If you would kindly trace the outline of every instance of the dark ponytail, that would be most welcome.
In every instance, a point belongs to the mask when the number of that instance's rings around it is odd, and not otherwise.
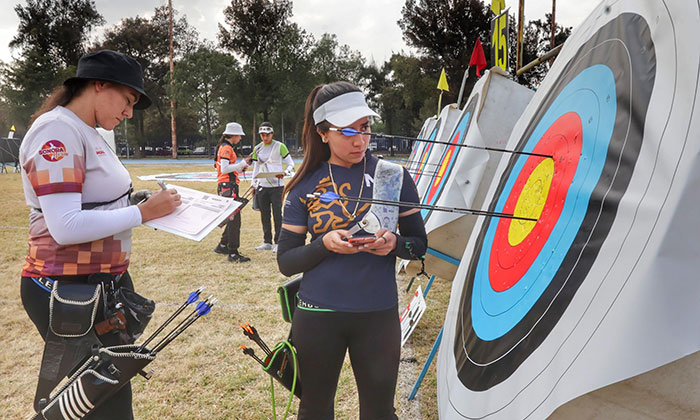
[[[330,124],[325,120],[316,125],[313,118],[313,113],[318,107],[332,99],[343,94],[356,91],[361,92],[359,88],[348,82],[340,81],[328,84],[316,86],[310,93],[305,103],[304,118],[304,124],[302,134],[302,147],[304,151],[304,158],[299,169],[289,183],[285,184],[284,194],[286,194],[297,184],[301,181],[305,175],[319,167],[322,163],[330,158],[330,148],[327,143],[323,143],[322,139],[317,130],[323,133],[329,132]]]
[[[58,106],[66,106],[86,88],[91,81],[92,80],[79,79],[81,80],[75,80],[68,84],[64,84],[56,88],[35,113],[30,116],[29,128],[37,118],[43,114],[52,110]]]

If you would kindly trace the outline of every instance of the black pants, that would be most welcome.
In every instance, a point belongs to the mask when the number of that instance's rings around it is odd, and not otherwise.
[[[347,349],[349,354],[358,390],[361,420],[392,420],[397,419],[393,405],[400,357],[400,326],[397,307],[389,310],[367,313],[321,312],[298,309],[294,312],[292,327],[292,339],[298,353],[302,398],[299,408],[298,419],[328,420],[334,418],[334,402],[339,376]]]
[[[256,200],[260,211],[265,243],[273,243],[272,229],[270,217],[271,209],[275,227],[274,243],[278,243],[282,222],[282,199],[284,187],[271,187],[269,188],[258,188],[256,192]]]
[[[50,292],[35,282],[32,278],[22,276],[20,290],[22,303],[29,317],[44,340],[49,327],[49,308]],[[86,416],[83,420],[128,420],[133,419],[131,386],[129,382],[115,394],[94,410],[90,415]],[[106,346],[119,344],[116,337],[108,334],[100,337],[100,341]],[[122,277],[120,285],[133,290],[133,282],[127,274]],[[101,312],[97,314],[96,323],[105,319]],[[42,348],[38,353],[44,353]]]
[[[220,244],[227,247],[229,254],[236,254],[240,245],[240,240],[241,218],[240,212],[238,212],[235,217],[227,222],[221,237]],[[238,197],[238,191],[239,193],[238,185],[234,183],[219,183],[217,190],[218,195],[226,197]]]

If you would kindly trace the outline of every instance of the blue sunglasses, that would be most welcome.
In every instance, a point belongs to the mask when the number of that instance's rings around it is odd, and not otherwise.
[[[372,134],[368,132],[362,132],[350,127],[344,128],[337,128],[331,127],[330,126],[329,131],[333,131],[342,133],[343,135],[347,137],[351,137],[359,134],[368,136]]]

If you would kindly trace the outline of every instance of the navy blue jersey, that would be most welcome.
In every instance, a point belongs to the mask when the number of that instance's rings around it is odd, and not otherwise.
[[[364,312],[384,310],[395,306],[398,302],[395,275],[395,256],[379,256],[361,252],[353,255],[332,254],[315,267],[305,273],[298,296],[307,303],[323,308],[347,312]],[[306,227],[313,240],[331,230],[350,228],[356,223],[345,214],[338,201],[325,204],[316,199],[308,199],[305,195],[318,192],[322,193],[334,191],[330,177],[328,164],[324,162],[319,168],[307,174],[289,193],[286,199],[283,220],[284,224]],[[332,164],[332,171],[338,192],[341,196],[358,197],[363,182],[362,197],[371,199],[374,183],[373,176],[377,163],[377,158],[368,154],[365,172],[363,174],[363,161],[348,168]],[[409,173],[404,169],[403,183],[400,201],[419,203],[419,199],[416,188]],[[360,221],[370,207],[370,203],[360,203],[345,201],[343,203],[350,213],[354,213],[357,205],[356,221]],[[400,207],[400,213],[410,210],[410,207]]]

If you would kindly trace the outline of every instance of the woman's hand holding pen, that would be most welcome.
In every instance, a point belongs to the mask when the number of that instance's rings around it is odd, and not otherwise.
[[[181,197],[175,189],[164,189],[164,184],[161,184],[161,190],[154,193],[144,202],[138,205],[138,207],[141,213],[142,223],[164,216],[173,212],[181,203]]]

